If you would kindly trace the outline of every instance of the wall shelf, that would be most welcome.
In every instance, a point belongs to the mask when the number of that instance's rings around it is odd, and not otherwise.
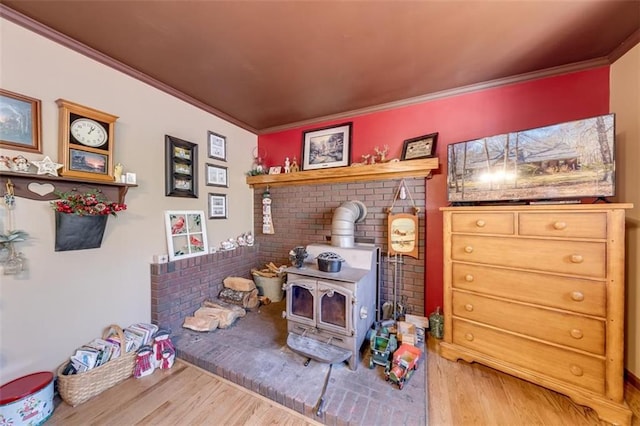
[[[99,190],[109,199],[121,203],[125,203],[125,197],[127,192],[130,187],[137,187],[137,184],[130,184],[74,178],[66,178],[66,177],[2,171],[0,174],[0,184],[3,195],[6,190],[6,185],[9,180],[13,183],[15,195],[21,197],[34,200],[48,201],[58,199],[53,191],[59,191],[63,192],[72,191],[78,191],[83,192],[95,189]]]
[[[269,186],[271,187],[348,182],[367,181],[391,179],[425,177],[429,177],[433,171],[439,168],[438,158],[427,158],[429,159],[412,160],[365,165],[304,171],[282,174],[247,176],[246,183],[254,188]]]

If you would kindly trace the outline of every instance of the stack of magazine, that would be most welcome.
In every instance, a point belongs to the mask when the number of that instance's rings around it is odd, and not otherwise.
[[[63,372],[64,375],[75,374],[85,372],[102,365],[111,360],[118,358],[121,354],[121,347],[118,335],[112,335],[105,339],[97,338],[77,349],[70,359]],[[154,336],[158,329],[157,325],[144,323],[135,323],[124,329],[125,343],[126,352],[137,351],[141,346],[150,344]]]
[[[126,348],[127,352],[132,351],[137,351],[142,346],[150,344],[155,334],[158,330],[158,326],[153,324],[139,323],[135,323],[124,329],[124,333],[126,342]]]

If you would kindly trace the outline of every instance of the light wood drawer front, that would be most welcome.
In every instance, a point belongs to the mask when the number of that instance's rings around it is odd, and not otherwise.
[[[569,278],[550,275],[495,268],[484,266],[464,264],[454,262],[452,269],[452,284],[453,288],[473,291],[501,297],[553,307],[591,315],[604,317],[606,313],[606,287],[604,281],[594,281],[576,278]]]
[[[571,238],[582,238],[605,239],[607,231],[607,214],[603,212],[564,213],[560,212],[555,213],[519,213],[519,234],[529,236],[545,236]]]
[[[558,379],[601,394],[604,392],[605,365],[602,359],[562,349],[518,336],[513,335],[458,319],[453,319],[453,343],[485,354],[546,376]]]
[[[604,355],[604,346],[605,326],[603,321],[567,313],[560,312],[498,300],[461,292],[453,291],[453,311],[454,315],[551,342],[590,352],[599,355]]]
[[[548,240],[526,239],[485,236],[461,235],[452,235],[451,257],[455,260],[510,267],[521,268],[598,278],[605,277],[606,244],[602,242]]]
[[[476,233],[487,234],[494,234],[513,235],[515,231],[515,219],[513,213],[479,213],[453,213],[451,217],[452,228],[452,232]]]

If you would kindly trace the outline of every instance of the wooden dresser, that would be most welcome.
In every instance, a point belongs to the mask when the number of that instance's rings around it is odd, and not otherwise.
[[[480,363],[567,395],[577,403],[593,408],[603,420],[616,424],[630,424],[631,413],[623,398],[624,334],[624,261],[625,209],[632,208],[630,204],[603,204],[467,207],[442,208],[444,215],[444,338],[440,345],[440,354],[447,359]]]

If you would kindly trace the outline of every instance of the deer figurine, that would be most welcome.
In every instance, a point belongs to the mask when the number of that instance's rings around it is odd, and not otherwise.
[[[387,159],[386,159],[389,149],[389,147],[386,143],[381,151],[378,147],[377,145],[374,149],[374,150],[379,159],[379,161],[377,162],[383,163],[387,161]]]

